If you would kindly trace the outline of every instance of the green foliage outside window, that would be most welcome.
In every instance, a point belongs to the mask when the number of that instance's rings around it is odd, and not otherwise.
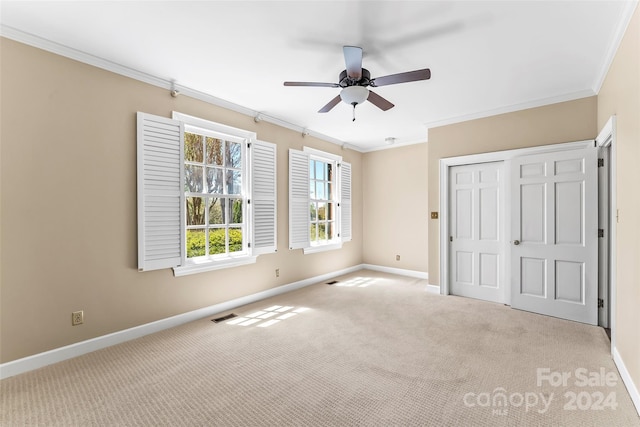
[[[187,230],[187,258],[191,258],[206,255],[206,243],[204,230]],[[225,253],[225,229],[209,229],[209,254],[212,255]],[[242,230],[231,228],[229,231],[229,253],[242,251]]]

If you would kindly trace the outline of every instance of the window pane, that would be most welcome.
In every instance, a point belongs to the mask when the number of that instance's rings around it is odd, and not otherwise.
[[[229,228],[229,253],[235,252],[239,252],[243,250],[243,237],[242,228]]]
[[[317,224],[315,223],[311,223],[310,228],[310,238],[311,242],[317,241]]]
[[[332,240],[334,237],[334,224],[333,222],[329,222],[327,225],[327,238],[328,240]]]
[[[227,194],[234,194],[238,195],[242,193],[241,180],[241,171],[234,171],[228,170],[226,180],[227,178]]]
[[[218,228],[214,229],[209,229],[209,254],[211,255],[222,254],[226,253],[226,247],[225,243],[226,235],[226,228]]]
[[[309,165],[309,178],[311,179],[315,179],[315,162],[314,160],[310,160]]]
[[[334,199],[333,190],[333,184],[329,182],[328,184],[327,182],[327,198],[328,200],[332,200]]]
[[[317,212],[318,216],[318,220],[326,220],[326,203],[322,202],[319,202],[318,205],[318,210]]]
[[[333,180],[333,164],[331,163],[327,163],[327,169],[326,180],[331,181]]]
[[[318,226],[318,240],[325,240],[327,239],[326,232],[326,223],[319,223]]]
[[[200,166],[189,165],[185,165],[185,192],[197,192],[199,193],[203,191],[203,168]]]
[[[203,229],[192,229],[186,231],[186,246],[187,258],[191,258],[206,255],[205,230]]]
[[[332,203],[328,203],[327,205],[326,214],[326,218],[329,220],[333,220],[334,218],[334,204]]]
[[[200,135],[185,132],[184,139],[184,155],[185,161],[203,163],[203,151],[202,136]]]
[[[325,178],[325,163],[318,161],[316,161],[316,166],[315,168],[316,172],[315,179],[320,180],[324,180]]]
[[[230,223],[237,224],[243,224],[243,210],[242,199],[229,199],[229,207],[230,211],[229,213]]]
[[[205,198],[201,197],[186,197],[186,217],[187,225],[204,225],[205,221]]]
[[[227,153],[226,166],[234,168],[241,168],[242,156],[241,148],[241,144],[232,142],[226,141]]]
[[[209,224],[225,224],[225,213],[224,206],[227,199],[219,198],[211,198],[209,205]]]
[[[325,183],[323,182],[316,182],[316,198],[319,199],[326,199],[325,194]]]
[[[207,164],[212,165],[223,166],[223,153],[224,141],[219,139],[210,137],[206,137],[206,151]]]
[[[313,182],[312,180],[310,183],[310,198],[312,199],[316,199],[315,184],[314,180]]]
[[[311,204],[310,202],[310,220],[312,221],[316,221],[317,217],[317,210],[316,205],[313,201]]]
[[[223,170],[218,168],[207,168],[207,185],[209,193],[218,194],[223,194]]]

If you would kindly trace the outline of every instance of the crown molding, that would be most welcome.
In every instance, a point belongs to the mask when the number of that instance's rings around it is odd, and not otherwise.
[[[598,94],[603,84],[607,74],[628,27],[639,1],[634,1],[626,2],[613,37],[613,39],[609,44],[609,49],[603,61],[601,69],[592,88],[594,93]]]
[[[182,95],[197,99],[220,107],[252,117],[260,116],[261,120],[298,132],[335,144],[343,148],[348,148],[361,153],[363,148],[286,121],[263,112],[256,111],[186,86],[181,85],[171,80],[164,79],[87,53],[40,37],[0,23],[0,36],[80,62],[142,82],[168,90],[176,90]]]
[[[452,117],[423,124],[428,128],[432,128],[484,118],[534,108],[590,97],[597,94],[590,89],[579,91],[552,97],[538,99],[518,104],[498,108],[490,110],[485,110],[465,115]]]

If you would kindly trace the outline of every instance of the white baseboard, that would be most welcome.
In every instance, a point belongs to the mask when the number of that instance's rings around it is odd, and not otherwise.
[[[381,266],[369,264],[362,264],[361,267],[367,269],[394,274],[428,280],[428,273],[412,270]],[[440,287],[436,285],[426,284],[426,291],[430,293],[436,294],[440,294]]]
[[[440,294],[440,286],[436,285],[428,284],[426,289],[428,293]]]
[[[369,264],[361,264],[361,268],[382,272],[410,277],[428,280],[428,273],[419,271],[411,270],[389,267],[382,266]]]
[[[638,389],[626,367],[616,347],[613,347],[612,352],[614,362],[617,367],[621,377],[628,391],[637,411],[640,417],[640,393]]]
[[[288,292],[341,275],[357,271],[363,268],[362,264],[344,269],[317,276],[267,290],[243,297],[199,309],[113,333],[91,339],[30,356],[9,362],[0,365],[0,379],[10,377],[98,350],[193,321]]]

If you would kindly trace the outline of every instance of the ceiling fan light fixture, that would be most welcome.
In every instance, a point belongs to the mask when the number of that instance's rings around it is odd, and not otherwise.
[[[368,99],[369,93],[368,88],[361,86],[348,86],[340,91],[340,98],[346,103],[350,105],[357,105],[362,103]]]

